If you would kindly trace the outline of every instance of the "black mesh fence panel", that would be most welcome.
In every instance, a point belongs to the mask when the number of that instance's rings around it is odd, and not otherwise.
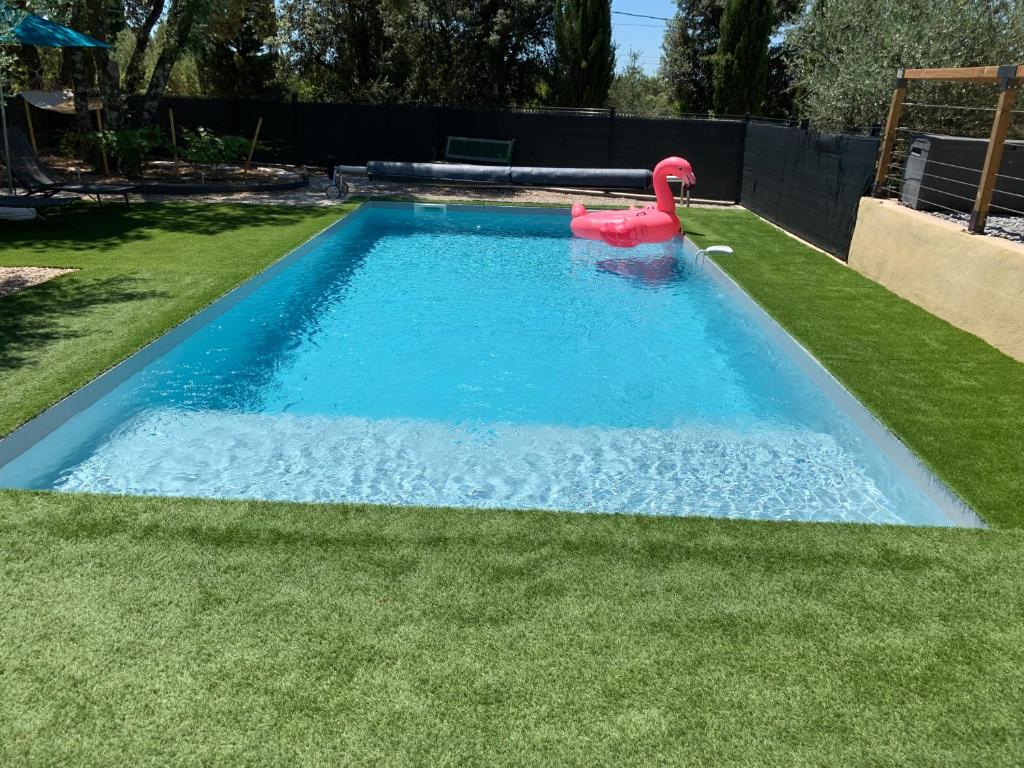
[[[745,124],[741,121],[685,119],[646,119],[615,116],[606,112],[576,114],[553,111],[514,111],[406,105],[361,105],[228,99],[165,98],[157,120],[167,126],[167,109],[174,109],[176,125],[193,130],[201,125],[217,132],[251,136],[259,116],[264,118],[256,159],[321,166],[335,164],[364,164],[370,160],[423,162],[443,159],[447,135],[515,141],[512,165],[596,168],[651,168],[667,155],[679,154],[692,162],[698,176],[697,197],[734,202],[740,199]]]
[[[744,157],[741,201],[744,206],[772,222],[846,261],[856,218],[859,200],[871,183],[879,147],[879,138],[866,136],[826,134],[797,128],[752,122],[748,124]]]
[[[653,119],[619,116],[602,111],[585,114],[554,111],[500,110],[404,105],[363,105],[246,99],[165,98],[161,103],[156,123],[168,127],[168,109],[174,109],[176,125],[193,131],[201,125],[214,131],[251,137],[260,116],[263,120],[256,160],[326,167],[335,164],[364,164],[370,160],[424,162],[443,159],[447,135],[515,141],[512,165],[572,168],[651,168],[664,157],[677,153],[691,161],[698,179],[694,197],[742,203],[752,211],[845,260],[860,198],[870,184],[880,140],[869,136],[824,134],[796,127],[738,120]],[[52,150],[74,123],[71,117],[33,110],[33,120],[41,146]],[[23,108],[13,99],[8,102],[11,124],[24,124]]]

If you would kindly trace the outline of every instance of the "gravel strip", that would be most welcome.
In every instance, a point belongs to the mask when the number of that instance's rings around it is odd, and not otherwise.
[[[1018,216],[989,215],[984,234],[1017,242],[1024,243],[1024,217]],[[966,227],[970,217],[969,213],[959,213],[934,211],[927,211],[932,215],[950,221],[961,223]]]
[[[59,276],[77,270],[61,268],[17,267],[0,267],[0,298],[28,287],[42,283]]]

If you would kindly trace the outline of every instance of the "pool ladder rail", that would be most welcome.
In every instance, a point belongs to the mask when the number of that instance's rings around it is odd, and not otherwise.
[[[735,251],[729,246],[725,245],[714,245],[697,251],[694,256],[694,264],[703,264],[707,254],[731,254]]]

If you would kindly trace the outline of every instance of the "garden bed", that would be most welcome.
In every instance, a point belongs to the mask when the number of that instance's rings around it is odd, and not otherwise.
[[[140,175],[134,176],[115,175],[110,177],[82,170],[83,163],[79,160],[53,157],[46,160],[47,165],[67,178],[75,180],[130,183],[138,186],[138,192],[148,194],[173,195],[229,194],[234,193],[287,191],[306,187],[309,183],[308,176],[304,168],[283,165],[255,164],[248,167],[241,165],[211,165],[160,160],[150,161],[144,164]]]

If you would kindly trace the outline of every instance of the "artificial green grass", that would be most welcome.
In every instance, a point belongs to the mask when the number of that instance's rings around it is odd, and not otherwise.
[[[981,531],[562,514],[216,502],[0,491],[0,765],[1015,765],[1024,751],[1024,535],[1000,499],[1013,499],[1013,477],[989,497],[952,463],[954,451],[924,457],[961,491],[1004,529]],[[909,347],[874,335],[915,338],[926,352],[953,343],[960,361],[1016,376],[999,355],[775,231],[744,212],[691,210],[684,215],[689,233],[701,242],[726,241],[738,250],[723,266],[856,391],[872,383],[851,373],[869,365],[882,388],[896,388]],[[53,343],[102,370],[125,354],[126,329],[135,316],[118,302],[86,305],[87,335],[66,315],[63,335],[21,339],[2,329],[0,339],[20,350],[2,375],[28,365],[56,393],[40,361],[58,360]],[[189,299],[194,288],[216,295],[258,267],[251,251],[279,236],[277,258],[293,241],[280,233],[323,226],[313,212],[268,224],[265,235],[226,256],[220,286],[170,271],[145,283],[186,314],[209,299]],[[4,248],[3,263],[47,263],[48,238],[74,238],[69,230],[44,231],[13,260]],[[961,389],[945,384],[947,429],[969,431]],[[186,248],[220,253],[231,233],[214,227],[179,241]],[[177,207],[151,208],[140,221],[170,237]],[[149,261],[123,241],[121,275],[147,274]],[[100,249],[83,245],[81,280],[94,268],[115,271]],[[886,412],[888,395],[871,405],[895,428],[925,419]],[[999,418],[1013,393],[994,398],[985,419]],[[265,209],[220,212],[259,220]],[[932,447],[928,433],[904,438]],[[898,399],[900,409],[914,409],[919,399]],[[107,330],[120,340],[102,353]]]
[[[7,765],[636,765],[1013,765],[1024,752],[1024,533],[642,518],[617,516],[214,502],[0,493],[0,621],[0,763]]]
[[[338,218],[339,208],[178,204],[135,206],[129,211],[117,206],[78,205],[68,212],[66,220],[4,226],[0,231],[0,266],[70,267],[81,270],[0,299],[0,436],[8,432],[174,326]]]
[[[690,209],[681,214],[686,233],[702,246],[721,242],[734,247],[734,255],[716,257],[716,262],[841,381],[953,489],[993,526],[1024,527],[1024,366],[972,335],[956,328],[756,218],[745,210]]]

